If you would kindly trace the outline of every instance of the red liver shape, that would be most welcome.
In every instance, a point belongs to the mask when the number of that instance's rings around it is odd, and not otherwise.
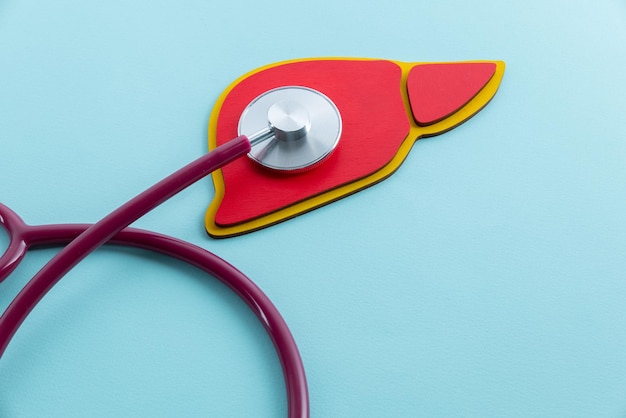
[[[239,118],[247,104],[261,94],[273,88],[291,85],[305,86],[320,91],[326,95],[337,105],[343,119],[343,129],[340,141],[334,153],[316,168],[297,174],[280,174],[265,169],[246,158],[239,159],[222,169],[225,193],[215,217],[215,224],[225,226],[232,225],[251,220],[369,175],[380,169],[392,159],[409,132],[410,124],[401,95],[401,67],[390,61],[356,60],[316,60],[289,63],[264,69],[240,81],[225,98],[217,120],[216,134],[217,144],[221,144],[237,136],[237,127]]]
[[[450,63],[417,65],[410,70],[407,82],[407,86],[412,113],[417,123],[421,125],[427,125],[437,122],[454,113],[466,104],[489,82],[496,70],[496,63],[474,62],[466,63]]]

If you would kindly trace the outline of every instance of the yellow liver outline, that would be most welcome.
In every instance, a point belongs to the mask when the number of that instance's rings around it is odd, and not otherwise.
[[[496,64],[496,71],[487,84],[463,107],[451,115],[431,125],[419,126],[412,116],[406,85],[409,72],[416,65],[443,63],[420,62],[408,63],[390,60],[402,68],[402,96],[410,122],[410,131],[392,160],[374,173],[349,183],[314,196],[289,206],[248,221],[228,226],[220,226],[215,223],[215,216],[225,193],[225,188],[222,171],[217,169],[212,175],[215,191],[215,195],[206,212],[205,219],[206,230],[213,238],[226,238],[252,232],[284,221],[340,199],[379,182],[390,176],[398,169],[409,153],[413,145],[419,138],[437,135],[452,129],[469,119],[487,105],[496,93],[504,74],[505,66],[504,61],[464,61],[459,63],[481,63],[488,62]],[[347,60],[368,61],[376,59],[347,58],[309,58],[279,62],[258,68],[236,79],[219,97],[209,119],[208,133],[209,149],[214,149],[216,145],[217,120],[224,101],[233,88],[246,78],[270,68],[297,62],[324,60]]]

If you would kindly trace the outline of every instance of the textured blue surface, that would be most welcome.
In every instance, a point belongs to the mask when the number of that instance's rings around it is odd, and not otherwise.
[[[622,0],[587,2],[528,0],[523,2],[409,1],[384,4],[364,1],[269,2],[37,1],[0,0],[0,199],[30,223],[93,222],[152,183],[206,151],[206,122],[217,96],[236,77],[259,66],[286,59],[322,56],[380,57],[407,61],[506,60],[507,71],[495,99],[471,121],[444,135],[418,142],[399,171],[381,184],[286,223],[242,237],[214,242],[203,231],[202,218],[214,191],[208,178],[138,221],[136,225],[176,236],[216,252],[243,270],[272,298],[287,320],[299,344],[309,379],[313,417],[513,416],[617,417],[626,415],[626,256],[626,3]],[[217,417],[284,416],[286,408],[281,371],[270,341],[251,313],[224,286],[186,266],[140,251],[106,248],[86,259],[55,288],[25,322],[0,362],[0,417]],[[55,250],[35,250],[0,288],[2,309]],[[0,245],[7,247],[7,236],[0,233]]]

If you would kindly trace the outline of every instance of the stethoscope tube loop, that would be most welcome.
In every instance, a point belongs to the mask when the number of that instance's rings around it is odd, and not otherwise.
[[[6,231],[10,240],[7,248],[0,258],[0,282],[10,275],[24,257],[29,246],[28,233],[30,229],[16,213],[4,204],[0,203],[0,224]]]
[[[8,249],[0,261],[6,261],[6,267],[0,269],[0,278],[6,277],[17,265],[30,245],[34,243],[56,242],[67,239],[69,243],[46,264],[22,289],[0,318],[0,358],[17,330],[34,307],[64,275],[89,254],[102,245],[110,241],[155,251],[178,258],[204,270],[223,281],[243,299],[259,318],[270,335],[280,358],[288,393],[288,418],[303,418],[309,416],[308,395],[306,380],[299,353],[292,336],[278,311],[265,295],[244,275],[228,263],[201,248],[174,238],[150,232],[127,228],[133,222],[177,193],[214,171],[249,152],[251,148],[250,142],[246,136],[242,135],[215,149],[167,177],[127,202],[93,225],[52,226],[34,227],[28,226],[14,212],[2,205],[0,221],[11,237]]]
[[[288,408],[288,417],[293,418],[309,417],[309,403],[306,376],[296,343],[286,323],[275,306],[259,287],[246,276],[229,263],[212,253],[200,247],[173,237],[149,231],[129,227],[124,229],[110,239],[107,244],[133,247],[155,252],[175,258],[194,266],[220,280],[236,293],[248,306],[264,326],[274,345],[282,367],[287,390]],[[21,223],[28,228],[32,240],[27,243],[29,247],[54,244],[62,245],[72,241],[92,225],[86,224],[66,224],[29,226]],[[0,345],[2,354],[13,336],[3,331],[1,323],[7,320],[5,316],[13,308],[9,307],[0,320]],[[10,213],[22,221],[16,213],[0,203],[0,214],[5,215]],[[2,224],[6,226],[6,217],[2,217]]]

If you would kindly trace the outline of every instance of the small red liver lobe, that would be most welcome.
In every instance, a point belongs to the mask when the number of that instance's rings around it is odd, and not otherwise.
[[[459,110],[478,94],[494,75],[496,70],[496,64],[491,62],[469,62],[465,63],[418,64],[409,71],[407,86],[411,110],[416,122],[423,126],[435,123],[449,116]]]

